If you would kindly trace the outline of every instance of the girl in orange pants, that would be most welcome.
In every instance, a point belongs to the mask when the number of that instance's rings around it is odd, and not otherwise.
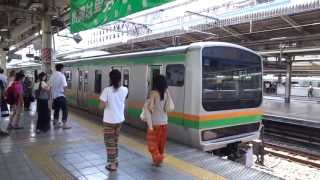
[[[148,127],[147,136],[147,140],[148,148],[152,156],[153,161],[154,165],[159,166],[163,162],[164,156],[164,151],[167,139],[168,117],[167,113],[173,109],[173,103],[168,91],[167,90],[168,86],[167,85],[166,79],[163,75],[159,75],[154,78],[154,82],[153,89],[150,93],[148,104],[147,113],[149,110],[151,117],[146,119]],[[171,106],[169,102],[172,102]]]
[[[154,165],[159,166],[162,162],[164,158],[164,151],[167,140],[167,125],[155,125],[154,127],[153,125],[153,130],[148,129],[147,136],[147,141],[149,152],[151,153]]]

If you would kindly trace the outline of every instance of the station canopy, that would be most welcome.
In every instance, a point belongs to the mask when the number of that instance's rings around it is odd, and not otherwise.
[[[266,68],[266,72],[271,73],[278,73],[286,71],[283,65],[286,56],[295,57],[294,70],[299,73],[306,69],[319,73],[320,68],[318,68],[320,51],[319,47],[320,43],[320,34],[317,32],[320,27],[320,0],[206,0],[178,0],[164,4],[161,6],[130,15],[108,23],[102,24],[95,28],[78,32],[82,38],[81,42],[77,43],[71,38],[73,30],[70,31],[70,6],[65,7],[65,15],[60,15],[59,18],[64,20],[65,27],[58,29],[54,27],[57,33],[54,36],[56,60],[64,60],[73,57],[77,57],[85,51],[97,52],[102,51],[112,54],[156,49],[188,44],[201,41],[221,41],[239,44],[260,52],[264,57],[270,68]],[[30,42],[34,51],[39,51],[39,42],[35,39]],[[282,62],[274,61],[280,58]],[[78,56],[71,56],[75,52]],[[42,34],[39,32],[37,38]]]

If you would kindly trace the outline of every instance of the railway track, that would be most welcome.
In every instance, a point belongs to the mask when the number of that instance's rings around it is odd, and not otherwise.
[[[313,126],[309,126],[301,124],[301,125],[297,124],[282,122],[278,120],[272,119],[273,117],[266,116],[263,121],[264,127],[264,138],[265,152],[273,155],[279,157],[285,158],[295,162],[297,162],[311,166],[315,167],[320,168],[320,128]]]

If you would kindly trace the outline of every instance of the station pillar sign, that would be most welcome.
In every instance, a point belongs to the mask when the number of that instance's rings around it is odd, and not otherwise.
[[[74,33],[85,30],[93,28],[98,26],[118,19],[140,11],[151,8],[170,2],[175,0],[71,0],[71,22],[70,29],[72,33]]]

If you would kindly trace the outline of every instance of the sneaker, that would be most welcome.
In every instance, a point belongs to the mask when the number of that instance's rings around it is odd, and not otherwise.
[[[70,125],[69,127],[65,122],[62,127],[64,129],[71,129]]]

